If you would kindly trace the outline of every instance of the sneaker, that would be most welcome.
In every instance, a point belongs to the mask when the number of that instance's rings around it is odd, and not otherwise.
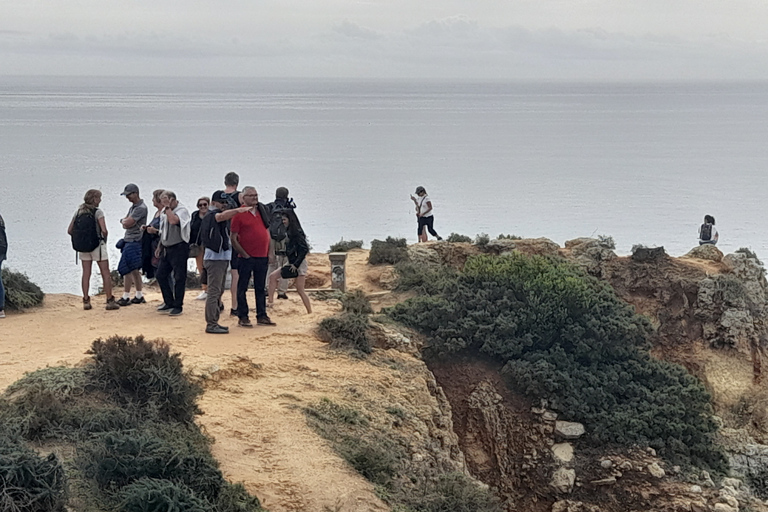
[[[5,314],[4,310],[0,310],[0,318],[6,318],[6,314]]]
[[[207,326],[205,330],[206,333],[215,334],[225,334],[229,333],[229,329],[226,327],[217,324],[213,326]]]
[[[107,299],[106,310],[116,310],[120,309],[120,307],[115,300],[114,297],[109,297],[111,298]]]
[[[270,317],[265,315],[265,316],[257,318],[257,324],[260,325],[275,326],[276,324],[269,318]]]
[[[143,304],[147,302],[143,296],[141,297],[135,297],[129,302],[132,304]]]
[[[182,308],[178,307],[179,308],[172,308],[169,313],[169,316],[180,316],[183,312]]]
[[[238,326],[242,327],[251,328],[253,327],[253,325],[247,316],[238,320]]]
[[[171,307],[164,304],[163,304],[157,308],[157,311],[161,313],[170,313],[174,308]]]
[[[208,296],[207,292],[206,291],[202,291],[196,298],[196,300],[206,300]]]
[[[230,316],[232,316],[237,317],[238,315],[237,310],[235,309],[230,309]]]
[[[120,299],[119,299],[116,301],[118,305],[122,307],[127,306],[128,306],[131,304],[131,300],[127,298],[123,297]]]
[[[92,308],[91,302],[90,301],[90,297],[86,297],[84,298],[83,299],[83,309],[86,310],[91,310]]]
[[[443,239],[441,236],[437,236],[437,240],[440,241],[444,240]]]
[[[277,295],[277,299],[282,299],[287,300],[288,298],[287,294],[284,292],[278,292]]]

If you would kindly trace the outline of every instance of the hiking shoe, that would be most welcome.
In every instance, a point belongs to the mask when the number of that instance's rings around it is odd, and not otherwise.
[[[128,306],[131,304],[131,300],[127,298],[123,297],[120,299],[119,299],[116,301],[118,305],[122,307],[127,306]]]
[[[86,310],[91,310],[92,308],[91,302],[90,301],[90,297],[86,297],[84,298],[83,299],[83,309]]]
[[[168,306],[165,304],[163,304],[157,308],[157,311],[161,313],[170,313],[174,308],[170,307],[172,306]]]
[[[282,299],[287,300],[288,298],[287,294],[284,292],[278,292],[277,295],[277,299]]]
[[[217,324],[213,326],[207,326],[205,330],[206,333],[215,334],[228,334],[230,330],[226,327]]]
[[[257,318],[257,324],[260,325],[274,326],[276,325],[267,315]]]
[[[249,319],[250,318],[245,317],[238,320],[238,326],[247,328],[251,328],[254,326],[253,325]]]
[[[110,297],[107,301],[106,306],[106,310],[116,310],[120,309],[120,307],[115,300],[114,297]]]
[[[179,308],[172,308],[169,313],[169,316],[180,316],[183,312],[182,308],[178,307]]]
[[[234,316],[237,317],[238,315],[237,310],[235,309],[230,309],[230,316]]]
[[[440,241],[444,240],[443,239],[441,236],[437,236],[437,240]]]
[[[0,310],[0,318],[6,318],[6,314],[5,314],[4,310]]]
[[[196,298],[196,300],[206,300],[208,296],[207,292],[206,291],[202,291]]]
[[[143,296],[141,297],[135,297],[129,302],[132,304],[143,304],[147,302]]]

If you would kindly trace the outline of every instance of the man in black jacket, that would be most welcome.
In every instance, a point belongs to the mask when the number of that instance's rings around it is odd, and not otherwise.
[[[267,276],[267,287],[269,283],[269,276],[277,269],[281,268],[288,263],[286,252],[286,238],[285,229],[282,224],[282,213],[287,210],[293,210],[297,206],[289,196],[289,190],[285,187],[280,187],[276,189],[276,195],[275,200],[267,205],[271,216],[270,231],[271,240],[270,241],[269,264]],[[280,279],[278,284],[277,293],[277,299],[287,299],[287,291],[289,284],[289,280],[284,279]]]

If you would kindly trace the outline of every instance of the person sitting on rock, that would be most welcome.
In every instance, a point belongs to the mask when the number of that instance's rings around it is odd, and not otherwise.
[[[705,215],[704,222],[700,227],[699,232],[699,245],[703,245],[707,244],[716,245],[720,236],[715,226],[715,218],[710,215]]]

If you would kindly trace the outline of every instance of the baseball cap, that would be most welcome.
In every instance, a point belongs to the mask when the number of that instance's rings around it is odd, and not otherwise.
[[[126,185],[123,192],[122,191],[121,195],[126,196],[132,193],[139,193],[139,189],[137,185],[132,183],[131,183],[127,185]]]
[[[220,203],[225,203],[226,201],[225,197],[225,192],[221,190],[216,190],[212,195],[212,201],[214,201]]]

